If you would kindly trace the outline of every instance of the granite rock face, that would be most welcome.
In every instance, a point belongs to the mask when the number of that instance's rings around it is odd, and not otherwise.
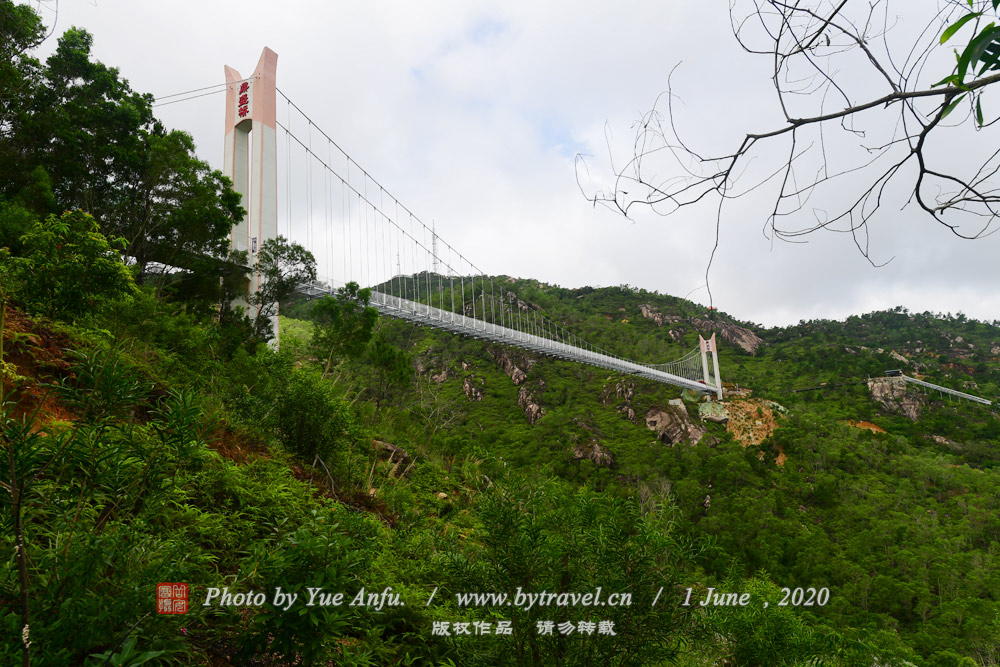
[[[545,413],[544,409],[533,399],[527,388],[522,386],[519,391],[518,398],[518,404],[523,410],[530,424],[534,425]]]
[[[491,353],[495,361],[504,373],[509,376],[515,385],[520,386],[527,378],[527,373],[535,363],[535,360],[522,355],[516,355],[522,358],[516,359],[510,348],[504,347],[496,347],[491,349]]]
[[[656,433],[659,440],[667,444],[673,445],[686,441],[693,445],[698,443],[706,432],[692,422],[683,403],[680,399],[672,399],[665,408],[651,408],[647,413],[645,418],[647,427]]]
[[[477,381],[474,375],[468,375],[463,381],[463,390],[465,394],[470,401],[481,401],[483,397],[482,380]]]
[[[723,340],[742,349],[753,356],[762,345],[765,341],[748,329],[730,323],[693,318],[689,321],[704,335],[708,336],[715,330]]]
[[[653,321],[659,326],[688,323],[705,336],[709,336],[713,332],[717,332],[722,339],[728,343],[739,347],[753,356],[765,341],[748,329],[727,322],[698,318],[683,318],[679,316],[660,313],[656,307],[647,304],[639,305],[640,312],[643,317]],[[683,335],[683,328],[670,328],[669,335],[677,341]]]
[[[631,422],[635,423],[636,419],[636,412],[632,405],[632,400],[635,394],[635,383],[629,381],[621,380],[616,382],[613,388],[614,392],[612,394],[612,387],[606,386],[602,395],[601,400],[604,405],[610,405],[619,400],[616,410]]]
[[[915,422],[927,403],[925,396],[917,392],[907,392],[906,381],[901,377],[879,377],[870,379],[867,384],[871,397],[889,412],[901,413]]]
[[[587,459],[599,466],[608,467],[614,464],[613,457],[608,449],[595,440],[591,440],[575,447],[573,454],[574,459],[579,460]]]

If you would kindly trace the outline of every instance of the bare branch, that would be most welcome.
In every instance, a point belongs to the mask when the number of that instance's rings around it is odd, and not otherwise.
[[[766,187],[772,200],[763,221],[765,236],[794,243],[819,230],[851,234],[860,253],[871,262],[868,229],[888,200],[902,186],[912,192],[908,201],[960,238],[981,238],[993,232],[1000,205],[1000,151],[991,148],[974,161],[950,154],[945,133],[972,121],[981,133],[1000,119],[979,122],[982,93],[1000,81],[1000,68],[981,67],[979,79],[930,84],[949,75],[947,53],[937,39],[952,18],[970,10],[965,4],[947,0],[927,14],[912,44],[894,45],[887,35],[903,23],[889,11],[889,0],[875,0],[862,8],[842,0],[750,0],[750,11],[740,15],[735,0],[730,4],[730,29],[739,46],[747,53],[767,57],[771,63],[771,82],[784,119],[772,129],[745,132],[731,153],[704,154],[682,137],[675,108],[674,67],[665,90],[633,127],[632,157],[616,168],[610,130],[605,134],[614,177],[609,191],[587,192],[580,175],[591,176],[584,156],[577,156],[577,181],[592,204],[607,206],[630,220],[636,205],[665,216],[717,196],[715,257],[724,202]],[[944,123],[959,100],[970,105],[965,121]],[[761,170],[756,161],[774,158],[777,150],[786,156],[780,167]],[[840,128],[851,141],[836,140],[830,133]],[[907,18],[921,10],[906,4]],[[907,53],[901,63],[892,51]],[[862,160],[851,155],[863,150]],[[974,229],[963,226],[972,219]]]

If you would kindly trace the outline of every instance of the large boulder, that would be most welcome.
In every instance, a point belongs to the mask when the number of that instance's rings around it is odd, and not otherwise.
[[[927,402],[923,395],[914,391],[907,391],[907,384],[903,377],[880,377],[869,379],[867,384],[871,397],[889,412],[902,413],[913,421],[917,420]]]
[[[659,440],[665,443],[673,445],[686,441],[693,445],[698,443],[706,432],[692,422],[683,403],[680,399],[674,399],[665,407],[660,408],[656,407],[650,409],[647,413],[645,418],[647,427],[656,433]]]

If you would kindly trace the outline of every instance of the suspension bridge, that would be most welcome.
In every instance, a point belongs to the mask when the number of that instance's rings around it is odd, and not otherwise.
[[[248,252],[252,269],[263,243],[280,236],[301,244],[316,257],[319,280],[300,289],[307,298],[333,294],[350,281],[372,289],[370,305],[387,316],[649,379],[723,397],[715,337],[699,339],[698,347],[667,363],[642,363],[616,355],[575,335],[507,288],[507,281],[490,277],[443,239],[356,162],[297,105],[276,86],[277,54],[265,47],[255,71],[249,78],[226,66],[226,128],[224,171],[233,181],[248,215],[232,229],[231,249]],[[263,280],[257,271],[251,271],[249,291],[255,294]],[[267,314],[277,335],[277,312]],[[284,196],[279,198],[279,183],[284,185]]]

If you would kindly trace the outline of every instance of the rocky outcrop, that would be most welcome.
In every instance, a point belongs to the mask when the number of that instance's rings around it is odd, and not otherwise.
[[[901,377],[879,377],[868,380],[867,385],[872,398],[886,410],[890,412],[900,412],[915,422],[926,404],[926,398],[921,394],[913,391],[908,392],[905,380]]]
[[[666,323],[673,323],[681,321],[682,318],[678,316],[666,315],[660,313],[656,307],[647,304],[639,305],[640,312],[642,316],[655,322],[658,326],[662,326]]]
[[[591,440],[577,445],[573,453],[574,460],[590,460],[598,466],[607,467],[613,465],[613,457],[608,449],[595,440]]]
[[[714,331],[718,332],[720,337],[728,343],[737,346],[752,355],[763,345],[764,341],[750,330],[727,322],[697,318],[691,318],[685,319],[679,316],[661,314],[656,307],[648,304],[641,304],[639,308],[641,315],[646,319],[652,320],[659,326],[681,322],[687,322],[704,335],[709,335]],[[683,328],[672,328],[668,332],[671,338],[679,341],[683,335]]]
[[[718,332],[719,336],[728,343],[739,347],[751,355],[755,355],[757,350],[763,345],[765,341],[748,329],[729,323],[718,321],[695,318],[688,320],[705,336],[709,335],[714,331]]]
[[[894,350],[889,353],[891,358],[904,364],[909,363],[909,360],[905,357],[899,354]]]
[[[534,425],[545,413],[544,409],[532,398],[526,387],[522,386],[519,391],[518,398],[518,404],[524,412],[530,424]]]
[[[497,364],[512,381],[515,385],[519,386],[527,379],[527,373],[535,363],[535,360],[529,357],[523,357],[515,359],[510,348],[504,347],[491,347],[490,352]]]
[[[730,416],[729,412],[724,404],[713,401],[709,402],[700,403],[698,407],[699,417],[704,421],[722,424],[728,422]]]
[[[376,439],[373,439],[372,443],[375,448],[381,452],[388,454],[389,458],[395,460],[402,460],[408,462],[410,458],[409,454],[402,448],[392,443]]]
[[[612,387],[606,385],[602,397],[602,404],[607,405],[615,403],[617,398],[618,403],[616,410],[630,421],[635,422],[636,417],[636,413],[631,403],[635,393],[635,382],[619,381],[614,384],[614,391],[612,395]]]
[[[693,423],[688,415],[686,407],[681,399],[672,399],[667,407],[661,408],[654,407],[648,411],[645,418],[647,427],[656,433],[659,440],[667,444],[673,445],[687,440],[693,445],[698,443],[704,435],[705,431]]]
[[[470,401],[481,401],[483,397],[483,382],[481,379],[477,380],[474,375],[468,375],[463,381],[463,391],[469,400]]]
[[[618,381],[615,386],[615,396],[622,399],[626,402],[630,402],[634,397],[635,386],[634,382],[630,382]]]

